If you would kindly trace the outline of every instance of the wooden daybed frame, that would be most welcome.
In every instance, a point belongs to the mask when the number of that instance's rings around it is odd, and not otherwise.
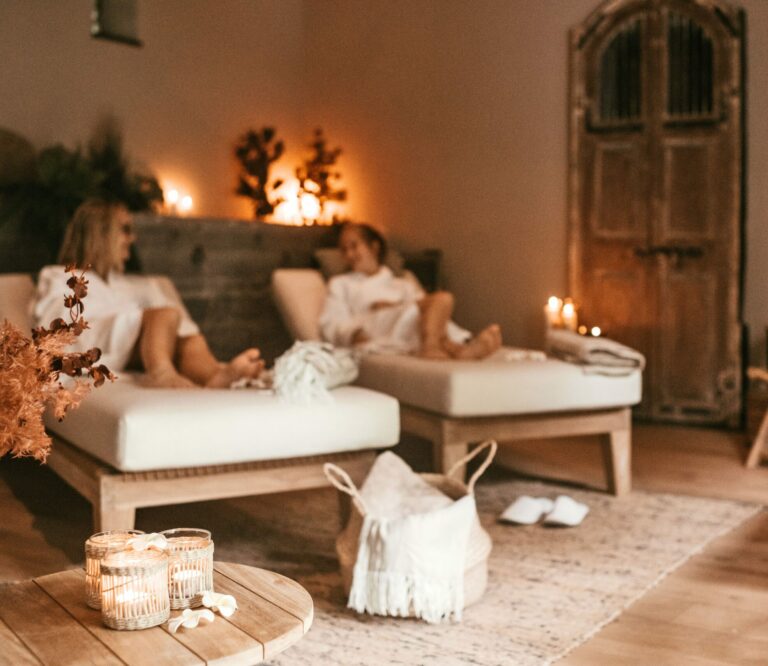
[[[484,417],[451,417],[415,408],[400,402],[401,430],[426,439],[432,443],[433,467],[435,471],[445,473],[459,460],[466,455],[471,444],[486,439],[495,439],[500,444],[515,440],[584,435],[600,435],[604,467],[609,492],[620,497],[631,491],[631,408],[623,407],[601,410],[556,412]]]
[[[362,482],[371,466],[377,452],[371,449],[323,455],[243,463],[139,472],[122,472],[96,459],[53,433],[49,433],[54,441],[47,465],[92,504],[94,529],[98,531],[134,528],[136,508],[318,488],[330,485],[323,471],[324,462],[340,464],[356,483]],[[342,494],[340,508],[343,519],[349,508]]]

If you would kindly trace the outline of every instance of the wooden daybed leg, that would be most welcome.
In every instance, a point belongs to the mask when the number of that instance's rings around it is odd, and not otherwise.
[[[751,447],[745,464],[747,468],[755,468],[759,466],[763,456],[768,450],[766,446],[768,439],[768,411],[762,419],[757,435]]]
[[[469,442],[463,441],[449,441],[444,439],[440,439],[432,442],[433,460],[433,468],[437,473],[446,474],[457,461],[466,456],[469,450]],[[457,470],[454,476],[457,480],[464,481],[466,473],[466,464]]]
[[[134,529],[135,523],[136,506],[131,504],[116,501],[116,493],[117,475],[104,474],[100,479],[98,495],[93,503],[93,510],[94,530],[103,531],[123,529]]]
[[[111,507],[97,504],[93,504],[93,514],[94,530],[97,532],[121,529],[134,529],[135,525],[135,515],[136,511],[135,507]]]
[[[607,480],[608,491],[617,496],[625,495],[631,491],[631,422],[629,409],[624,409],[625,415],[626,427],[614,430],[602,436],[602,450],[604,467]]]

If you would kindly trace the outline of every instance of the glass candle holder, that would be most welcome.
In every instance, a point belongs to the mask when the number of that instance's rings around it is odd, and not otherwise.
[[[195,608],[202,605],[202,599],[204,592],[213,590],[213,557],[214,545],[209,531],[195,528],[179,528],[162,531],[168,542],[167,552],[169,556],[168,585],[171,609]]]
[[[102,621],[108,627],[120,630],[137,630],[159,625],[169,620],[170,610],[167,581],[168,571],[168,553],[150,549],[140,551],[122,551],[113,553],[104,558],[101,563],[101,603]]]
[[[144,533],[138,530],[114,530],[97,533],[89,537],[85,543],[85,579],[86,601],[88,606],[97,610],[101,608],[100,565],[102,560],[111,553],[125,549],[129,540],[133,537]]]

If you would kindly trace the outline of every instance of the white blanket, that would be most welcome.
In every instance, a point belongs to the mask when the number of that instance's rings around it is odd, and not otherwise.
[[[475,499],[471,494],[454,501],[426,482],[393,453],[385,452],[377,458],[360,492],[366,509],[360,536],[348,606],[359,612],[405,617],[411,615],[432,623],[461,619],[464,602],[464,573],[467,547],[472,523],[476,515]]]
[[[626,375],[636,369],[642,370],[645,365],[645,358],[640,352],[608,338],[587,336],[583,336],[568,330],[550,329],[547,333],[547,349],[553,355],[567,361],[583,365],[586,372],[613,375]]]

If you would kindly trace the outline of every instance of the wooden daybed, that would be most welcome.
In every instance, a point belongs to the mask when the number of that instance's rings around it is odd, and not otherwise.
[[[502,444],[506,441],[578,435],[601,435],[608,491],[619,496],[631,490],[631,407],[641,400],[642,376],[640,370],[632,370],[622,377],[587,373],[578,365],[506,348],[482,361],[437,361],[402,355],[368,355],[363,358],[357,384],[396,397],[400,403],[402,429],[432,442],[434,469],[444,473],[466,454],[470,444],[491,438]],[[280,269],[273,273],[273,290],[278,308],[289,331],[297,339],[315,339],[319,338],[318,321],[325,296],[325,285],[320,272],[309,269]]]

